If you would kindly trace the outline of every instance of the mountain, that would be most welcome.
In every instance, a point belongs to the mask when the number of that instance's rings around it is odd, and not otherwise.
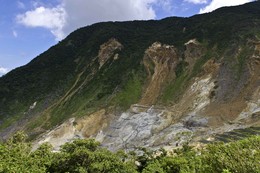
[[[58,147],[65,142],[77,138],[83,138],[94,137],[112,150],[123,148],[129,149],[139,146],[157,147],[178,145],[185,142],[209,142],[216,139],[225,140],[240,138],[248,134],[259,133],[260,93],[260,2],[256,1],[241,6],[221,8],[211,13],[184,18],[172,17],[161,20],[118,22],[109,22],[99,23],[76,30],[63,40],[25,65],[14,70],[0,78],[0,133],[1,139],[6,139],[14,132],[18,130],[25,130],[36,143],[47,141]],[[238,129],[241,133],[231,131]]]

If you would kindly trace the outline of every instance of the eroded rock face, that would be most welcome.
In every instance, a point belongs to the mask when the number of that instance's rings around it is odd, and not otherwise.
[[[115,150],[122,149],[131,150],[137,147],[147,147],[155,149],[158,148],[163,147],[167,148],[180,145],[184,142],[190,141],[194,136],[198,132],[207,134],[208,125],[208,118],[203,116],[201,113],[206,106],[210,104],[210,93],[214,86],[214,80],[210,74],[197,78],[196,78],[183,97],[178,104],[167,108],[154,106],[132,105],[130,110],[121,114],[121,115],[117,120],[112,122],[110,125],[97,135],[97,139],[99,139],[103,146],[108,148],[111,150]]]
[[[259,120],[260,118],[260,87],[258,87],[258,88],[254,93],[252,97],[247,103],[247,105],[245,109],[241,112],[236,120],[239,121],[247,121],[251,119],[252,120]]]
[[[99,139],[103,146],[112,150],[124,149],[129,150],[135,149],[137,147],[145,147],[158,148],[163,146],[174,145],[186,141],[192,134],[191,130],[185,128],[182,123],[178,123],[174,124],[172,121],[173,113],[167,110],[153,107],[153,106],[144,111],[142,105],[138,105],[134,105],[135,109],[139,111],[139,106],[140,106],[143,111],[134,113],[129,111],[122,113],[120,117],[115,121],[110,124],[110,126],[98,134],[96,139]]]
[[[116,117],[114,112],[108,113],[103,109],[83,118],[77,119],[71,119],[47,134],[37,141],[36,147],[43,142],[48,142],[52,144],[56,150],[63,144],[77,138],[87,138],[91,137],[101,142],[102,146],[114,151],[119,149],[132,150],[138,147],[148,147],[152,149],[157,149],[163,147],[167,149],[181,145],[185,142],[190,141],[190,143],[197,144],[201,139],[208,140],[214,140],[214,135],[230,131],[236,129],[250,127],[250,125],[258,122],[260,120],[256,119],[259,114],[260,89],[256,90],[246,107],[242,112],[238,112],[239,116],[236,120],[231,123],[226,123],[213,126],[209,124],[212,117],[206,115],[205,108],[210,108],[211,102],[210,92],[215,88],[215,78],[214,80],[212,73],[194,79],[193,83],[188,88],[180,101],[171,107],[148,106],[136,104],[131,106],[129,110]],[[241,122],[249,120],[250,118],[252,122],[241,125]],[[221,112],[220,110],[216,110],[216,112]],[[257,120],[256,122],[252,121]]]
[[[44,142],[49,142],[57,149],[66,142],[79,138],[94,138],[98,141],[105,147],[113,151],[120,149],[132,150],[138,147],[148,147],[152,149],[157,149],[161,147],[169,148],[178,146],[185,142],[189,141],[194,144],[203,139],[209,141],[214,140],[215,135],[227,132],[235,129],[246,128],[255,125],[259,126],[260,104],[260,77],[259,64],[255,63],[260,55],[257,47],[247,63],[248,67],[251,71],[248,73],[247,84],[242,87],[239,97],[234,97],[232,101],[220,102],[218,92],[225,89],[227,82],[231,76],[230,74],[225,76],[230,69],[214,58],[209,59],[202,67],[200,74],[190,80],[184,93],[177,103],[167,107],[159,106],[152,106],[157,100],[163,88],[168,81],[174,81],[176,67],[179,62],[177,51],[174,46],[166,45],[156,42],[145,51],[143,62],[148,75],[146,84],[144,86],[144,92],[143,96],[138,104],[134,104],[126,111],[121,113],[102,109],[88,116],[77,119],[71,119],[48,133],[37,141],[35,147]],[[99,57],[104,57],[99,60],[101,67],[110,58],[119,58],[115,51],[120,50],[123,46],[115,40],[112,40],[102,45]],[[190,40],[186,45],[185,59],[189,64],[189,68],[192,68],[197,59],[203,55],[203,47],[195,40]]]
[[[48,142],[52,144],[56,150],[63,144],[77,138],[85,138],[94,137],[101,142],[102,146],[114,151],[120,149],[131,150],[141,146],[157,149],[161,147],[169,147],[181,145],[183,142],[190,141],[195,133],[199,130],[206,131],[208,120],[199,114],[210,102],[209,94],[214,85],[211,74],[200,78],[195,79],[194,83],[190,86],[183,98],[178,105],[167,108],[163,107],[139,105],[139,104],[132,105],[130,109],[119,116],[116,116],[112,113],[108,113],[103,109],[88,116],[78,119],[72,119],[53,130],[38,140],[38,145],[44,142]]]
[[[33,149],[37,148],[40,144],[47,142],[51,144],[54,148],[54,150],[59,150],[59,147],[64,144],[64,143],[69,142],[78,138],[86,138],[93,137],[93,135],[96,135],[99,131],[108,126],[109,123],[112,118],[113,115],[110,114],[105,111],[107,110],[102,109],[92,114],[91,115],[76,119],[72,118],[62,124],[44,135],[37,140],[35,141]]]
[[[186,49],[184,53],[185,59],[185,60],[188,64],[189,66],[189,70],[192,70],[193,67],[196,62],[204,53],[205,49],[196,39],[191,39],[193,40],[190,40],[186,43],[185,44]]]
[[[214,87],[214,81],[211,74],[209,74],[207,75],[196,79],[189,89],[185,93],[183,97],[178,104],[173,107],[175,107],[179,110],[178,111],[184,112],[186,110],[191,113],[193,114],[197,114],[198,113],[202,110],[208,105],[210,104],[210,94],[212,90]]]
[[[179,61],[177,53],[177,50],[172,46],[168,45],[164,45],[158,42],[154,42],[145,52],[144,58],[143,60],[146,70],[148,74],[148,82],[147,87],[140,102],[140,104],[145,105],[151,105],[155,103],[157,98],[160,94],[162,88],[167,80],[174,79],[175,77],[175,69]]]
[[[107,42],[101,45],[100,48],[98,55],[98,60],[100,65],[99,68],[101,68],[105,63],[106,62],[111,58],[115,58],[113,59],[115,60],[119,58],[119,56],[116,52],[116,51],[120,51],[123,47],[123,45],[115,39],[113,38],[111,39]]]
[[[250,121],[250,117],[253,113],[252,111],[257,108],[257,104],[253,104],[257,101],[255,94],[257,91],[257,89],[260,85],[260,66],[257,62],[257,57],[259,57],[259,51],[258,53],[257,43],[248,43],[247,48],[249,50],[248,53],[244,54],[243,57],[245,61],[243,66],[240,66],[240,72],[239,74],[237,62],[232,60],[231,64],[224,61],[219,65],[219,69],[216,74],[216,79],[215,83],[214,92],[212,92],[212,96],[214,96],[214,101],[210,105],[204,113],[211,118],[209,126],[218,126],[221,124],[229,123],[240,124],[248,125]],[[237,48],[232,51],[232,58],[235,60],[241,55],[242,48]],[[237,121],[239,119],[248,119],[242,123]],[[231,126],[234,128],[235,124]],[[260,96],[258,94],[258,99]]]

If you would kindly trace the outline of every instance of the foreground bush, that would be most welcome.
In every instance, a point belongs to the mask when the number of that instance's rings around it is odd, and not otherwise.
[[[221,143],[215,144],[211,144],[207,145],[205,149],[201,149],[195,152],[193,149],[184,147],[181,149],[174,150],[173,156],[169,156],[159,157],[147,159],[148,161],[143,169],[144,173],[202,173],[250,173],[260,173],[260,136],[256,136],[250,138],[239,141],[233,142],[227,144]]]
[[[186,144],[182,148],[173,150],[171,156],[164,150],[156,151],[159,155],[152,151],[145,148],[127,154],[122,151],[115,153],[110,152],[106,149],[100,147],[100,144],[92,139],[84,140],[76,140],[71,143],[67,143],[61,147],[60,152],[52,153],[52,148],[49,144],[44,144],[35,151],[31,152],[31,145],[25,141],[26,137],[23,133],[19,132],[5,143],[0,143],[0,172],[7,173],[11,172],[34,173],[39,173],[50,172],[61,173],[65,172],[76,173],[131,173],[139,172],[146,173],[236,173],[260,173],[260,137],[258,136],[226,144],[222,143],[208,145],[203,149],[194,150]]]

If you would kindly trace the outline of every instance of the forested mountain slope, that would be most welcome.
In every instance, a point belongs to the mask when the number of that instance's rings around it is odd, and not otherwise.
[[[259,127],[260,95],[260,2],[257,1],[240,6],[222,8],[210,13],[184,18],[172,17],[161,20],[99,23],[76,30],[63,40],[25,65],[14,70],[0,78],[0,138],[5,139],[16,130],[25,130],[33,139],[48,130],[53,129],[48,134],[38,139],[38,142],[48,141],[57,146],[75,138],[83,138],[94,137],[111,149],[126,148],[132,148],[138,145],[152,147],[177,145],[187,140],[196,142],[206,140],[234,129],[242,129],[250,127]]]

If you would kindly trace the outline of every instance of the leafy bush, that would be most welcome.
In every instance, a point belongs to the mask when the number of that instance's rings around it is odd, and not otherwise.
[[[164,150],[153,151],[146,148],[141,149],[127,153],[120,151],[116,153],[111,152],[101,147],[100,144],[92,139],[76,140],[71,143],[67,143],[61,147],[60,152],[52,152],[52,147],[48,144],[42,144],[37,150],[32,151],[30,143],[25,142],[25,135],[19,132],[13,137],[5,143],[0,143],[0,173],[9,172],[23,172],[42,173],[46,172],[61,173],[65,172],[78,173],[88,172],[89,173],[133,173],[137,172],[144,173],[226,173],[234,172],[239,173],[260,173],[260,136],[255,136],[243,140],[225,144],[223,143],[209,144],[203,149],[194,149],[188,145],[184,145],[183,148],[175,149],[169,154]]]

